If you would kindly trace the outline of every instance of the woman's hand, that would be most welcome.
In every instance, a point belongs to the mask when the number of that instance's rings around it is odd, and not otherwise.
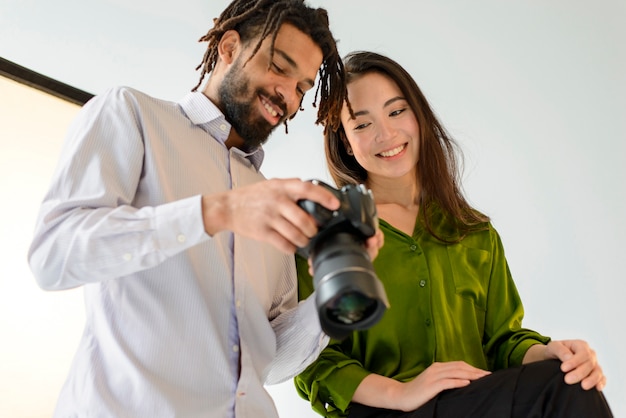
[[[595,351],[589,345],[585,340],[562,340],[560,341],[552,341],[546,345],[537,344],[529,348],[524,358],[524,363],[548,359],[558,359],[562,362],[561,369],[565,374],[565,382],[569,384],[575,384],[580,382],[583,389],[588,390],[595,387],[600,392],[606,385],[606,377],[598,363]]]
[[[368,375],[357,388],[352,400],[359,403],[370,406],[395,410],[401,410],[406,412],[416,410],[444,390],[463,387],[469,385],[471,381],[476,380],[489,374],[491,372],[476,368],[462,361],[433,363],[415,378],[411,381],[403,383],[389,378],[374,374]]]

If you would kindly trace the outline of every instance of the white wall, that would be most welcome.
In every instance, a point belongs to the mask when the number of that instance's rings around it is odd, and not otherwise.
[[[626,361],[621,354],[626,343],[623,320],[626,316],[621,260],[625,252],[626,214],[626,48],[622,47],[626,34],[626,3],[619,0],[502,2],[496,0],[473,2],[399,1],[347,0],[319,0],[310,2],[327,8],[342,54],[355,49],[369,49],[387,54],[403,64],[414,76],[444,122],[466,151],[465,188],[472,203],[490,215],[502,236],[512,270],[527,310],[525,325],[555,338],[582,338],[588,340],[596,350],[609,380],[605,393],[617,417],[626,416]],[[228,1],[191,1],[173,6],[171,2],[102,0],[86,3],[73,0],[54,2],[0,0],[0,56],[96,94],[114,83],[132,85],[162,98],[181,98],[197,80],[193,69],[200,60],[204,46],[195,42]],[[0,416],[23,417],[48,416],[65,374],[81,328],[81,291],[46,293],[37,289],[24,261],[39,201],[43,195],[68,118],[43,119],[55,103],[21,108],[29,119],[6,132],[19,108],[8,102],[5,84],[0,84],[1,190],[5,204],[0,207],[0,247],[5,261],[0,267]],[[312,128],[313,113],[309,109],[290,124],[290,134],[276,133],[268,145],[265,172],[268,177],[328,178],[324,165],[319,128]],[[282,416],[315,417],[307,403],[296,397],[291,381],[270,388]]]
[[[0,194],[2,198],[0,211],[0,305],[0,418],[50,417],[60,386],[64,379],[80,335],[84,318],[82,291],[47,293],[38,288],[30,272],[26,259],[27,250],[31,240],[39,205],[48,186],[67,126],[79,107],[0,76]]]

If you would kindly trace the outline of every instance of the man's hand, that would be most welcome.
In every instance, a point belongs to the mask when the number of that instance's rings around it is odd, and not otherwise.
[[[338,210],[340,202],[331,192],[322,186],[298,179],[272,179],[253,184],[245,187],[202,197],[203,220],[206,232],[212,236],[223,230],[230,230],[237,234],[269,243],[285,253],[294,253],[298,247],[304,247],[317,232],[317,226],[313,218],[297,205],[298,200],[307,199],[315,202],[331,210]]]

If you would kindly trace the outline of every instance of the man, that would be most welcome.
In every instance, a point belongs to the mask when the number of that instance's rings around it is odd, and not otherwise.
[[[296,179],[266,181],[258,170],[264,154],[261,147],[273,129],[297,113],[305,92],[313,87],[319,72],[319,120],[323,120],[334,106],[341,106],[345,96],[342,66],[328,24],[327,12],[294,0],[232,1],[202,40],[209,42],[198,87],[207,73],[211,74],[201,92],[192,92],[179,103],[165,102],[129,88],[114,88],[86,104],[70,129],[52,185],[44,200],[28,259],[41,288],[55,290],[84,286],[87,324],[54,414],[58,417],[276,417],[275,407],[262,385],[290,379],[315,359],[328,340],[320,330],[313,298],[297,305],[293,252],[317,232],[315,222],[295,202],[305,198],[335,210],[339,201],[322,187]],[[369,254],[375,255],[381,239],[379,234],[368,242]]]

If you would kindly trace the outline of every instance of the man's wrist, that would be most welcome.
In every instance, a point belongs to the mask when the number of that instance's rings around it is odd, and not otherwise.
[[[224,229],[227,222],[227,212],[225,209],[226,205],[224,201],[227,197],[225,193],[220,194],[210,195],[203,195],[201,200],[202,208],[202,216],[205,232],[211,236],[213,236]]]

